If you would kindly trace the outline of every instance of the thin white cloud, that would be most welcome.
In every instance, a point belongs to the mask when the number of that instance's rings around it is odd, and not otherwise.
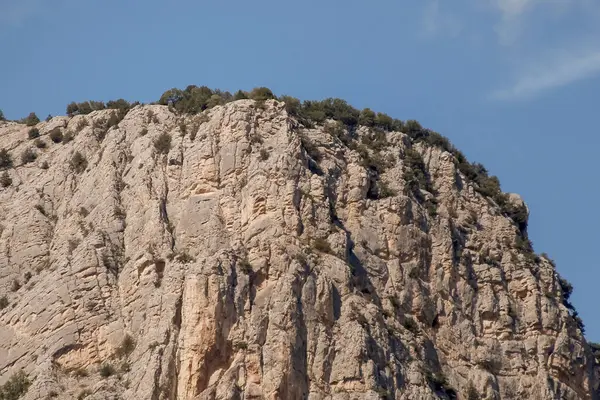
[[[562,87],[581,80],[588,79],[600,73],[600,47],[577,55],[564,52],[549,62],[528,68],[520,77],[512,87],[494,92],[492,98],[500,100],[524,99],[533,97],[545,91],[556,88]]]
[[[440,4],[439,0],[431,0],[426,4],[423,15],[422,22],[423,35],[430,37],[442,34],[448,36],[455,36],[459,34],[462,28],[460,21],[453,15],[448,12],[440,10]]]
[[[583,5],[590,2],[587,0],[491,0],[492,7],[499,13],[498,22],[495,27],[495,31],[498,38],[499,43],[506,46],[515,44],[521,36],[535,14],[536,17],[551,12],[563,14],[574,8],[577,5]]]
[[[494,5],[506,16],[517,16],[522,14],[529,9],[534,6],[537,1],[535,0],[494,0]]]

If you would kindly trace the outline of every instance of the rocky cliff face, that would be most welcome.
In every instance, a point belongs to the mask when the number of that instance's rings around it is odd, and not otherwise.
[[[114,112],[107,110],[71,118],[57,117],[37,125],[41,135],[37,143],[28,139],[28,126],[0,122],[0,148],[6,148],[14,160],[0,191],[0,297],[5,296],[0,313],[0,385],[22,369],[32,381],[24,399],[406,399],[596,399],[598,382],[594,356],[566,305],[558,275],[548,259],[533,256],[522,244],[522,228],[505,216],[491,199],[483,197],[457,168],[455,156],[438,148],[414,143],[401,131],[382,135],[363,127],[350,134],[333,125],[305,128],[287,114],[283,102],[240,100],[193,117],[173,114],[166,106],[136,106],[116,125],[108,128]],[[427,189],[409,187],[410,168],[426,180]],[[31,147],[38,158],[23,165],[21,153]],[[74,140],[58,142],[71,131]],[[516,208],[525,206],[513,195]]]

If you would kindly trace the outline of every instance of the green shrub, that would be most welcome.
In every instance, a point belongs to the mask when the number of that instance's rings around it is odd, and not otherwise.
[[[423,129],[419,122],[415,120],[406,120],[404,128],[406,133],[412,136],[417,133],[421,131]]]
[[[403,322],[402,324],[404,328],[414,333],[418,331],[418,326],[414,319],[410,317],[406,317]]]
[[[21,120],[21,122],[26,124],[28,126],[32,126],[37,125],[40,121],[40,120],[34,112],[33,112],[28,115],[28,116]]]
[[[247,258],[241,258],[243,259],[239,259],[237,263],[239,270],[248,275],[252,273],[253,269],[251,264],[250,263]]]
[[[66,112],[68,116],[72,116],[76,114],[88,114],[92,112],[92,111],[101,110],[105,109],[106,107],[104,103],[100,101],[86,101],[79,103],[73,102],[67,105]]]
[[[181,113],[186,113],[195,114],[205,110],[217,102],[217,97],[219,98],[218,102],[222,104],[235,98],[230,93],[217,90],[214,91],[207,87],[206,86],[198,87],[194,85],[190,85],[184,90],[174,88],[167,91],[162,95],[159,101],[159,104],[165,105],[169,104],[169,99],[174,99],[173,109],[171,110]]]
[[[4,295],[5,296],[0,297],[0,310],[1,310],[7,307],[9,304],[8,298]]]
[[[63,142],[63,135],[60,129],[58,128],[54,128],[49,134],[50,139],[55,143],[60,143],[62,140]]]
[[[583,334],[585,334],[585,326],[580,316],[579,316],[577,311],[573,311],[571,315],[574,320],[577,327],[581,332]]]
[[[6,119],[4,115],[2,110],[0,110],[0,122],[5,121],[6,121]]]
[[[376,127],[387,131],[391,131],[394,130],[394,121],[391,117],[386,114],[382,113],[377,113],[377,115],[374,122]]]
[[[13,165],[12,158],[7,150],[3,148],[4,149],[0,149],[0,169],[10,168]]]
[[[317,163],[321,161],[322,157],[322,155],[320,151],[317,146],[313,145],[315,144],[307,138],[305,137],[301,137],[301,142],[302,146],[308,155]]]
[[[266,109],[266,105],[265,100],[259,99],[257,100],[255,100],[255,105],[257,109],[264,110]]]
[[[208,109],[224,104],[224,99],[218,94],[213,94],[209,99],[207,103],[207,107]]]
[[[238,90],[234,95],[234,100],[237,100],[248,99],[248,94],[245,92],[241,90]]]
[[[316,101],[305,101],[302,106],[301,111],[301,116],[304,122],[308,121],[317,123],[321,123],[325,121],[327,117],[325,111],[320,102]]]
[[[115,374],[116,372],[115,368],[109,363],[105,363],[99,368],[99,373],[101,377],[106,378],[111,376]]]
[[[100,101],[89,101],[90,106],[93,111],[100,110],[102,110],[106,108],[104,102]]]
[[[260,158],[262,161],[266,161],[269,157],[270,156],[269,152],[265,149],[261,149],[260,152]]]
[[[431,193],[434,193],[425,164],[420,153],[408,147],[404,152],[403,178],[411,192],[414,193],[418,200],[422,200],[422,197],[420,193],[420,188]]]
[[[21,154],[21,160],[23,164],[27,164],[36,160],[37,156],[34,151],[30,148],[26,148]]]
[[[20,398],[26,394],[31,384],[31,382],[23,371],[19,371],[10,377],[10,378],[4,385],[0,386],[0,400],[16,400]]]
[[[104,136],[109,129],[115,126],[117,126],[124,117],[124,116],[122,112],[113,112],[115,111],[111,112],[109,117],[106,123],[105,129],[104,129],[102,138],[103,140]]]
[[[16,279],[13,279],[12,283],[11,284],[11,291],[14,292],[18,291],[21,287],[21,283]]]
[[[28,131],[28,138],[30,139],[34,139],[39,137],[40,135],[39,131],[36,127],[32,128]]]
[[[157,116],[155,114],[152,110],[148,110],[146,113],[146,118],[147,116],[146,123],[148,124],[153,123],[157,120]]]
[[[338,121],[333,121],[335,122],[328,122],[324,124],[323,129],[324,133],[328,134],[335,137],[340,137],[344,135],[345,133],[345,127],[343,124]]]
[[[78,121],[76,128],[77,131],[80,131],[86,127],[89,126],[89,121],[84,117]]]
[[[180,133],[181,131],[181,136],[185,136],[187,133],[187,125],[182,121],[179,125]]]
[[[142,128],[140,132],[140,136],[144,136],[148,133],[148,129],[144,127],[145,128]]]
[[[183,250],[185,251],[180,252],[176,257],[177,261],[178,261],[183,264],[187,264],[196,261],[194,257],[190,255],[187,251]]]
[[[481,398],[479,394],[475,388],[472,382],[469,382],[469,384],[467,388],[466,399],[467,400],[480,400]]]
[[[289,115],[293,116],[297,116],[300,114],[301,110],[301,103],[299,99],[289,96],[285,95],[280,97],[280,101],[284,102],[286,111]]]
[[[359,111],[351,106],[344,100],[336,98],[330,98],[322,101],[327,117],[341,122],[347,126],[353,126],[357,124],[359,116]]]
[[[405,127],[405,123],[402,121],[398,119],[394,119],[393,126],[393,130],[396,131],[403,132],[406,130]]]
[[[122,99],[112,100],[107,102],[106,104],[106,108],[111,109],[124,110],[128,110],[132,108],[136,104],[134,103],[130,103],[127,101],[121,98]]]
[[[73,115],[79,111],[78,108],[79,108],[77,104],[78,103],[72,102],[68,104],[66,108],[66,113],[68,116],[72,116]]]
[[[168,154],[171,148],[171,136],[163,131],[154,142],[154,146],[156,150],[157,150],[159,154]]]
[[[11,185],[12,183],[12,179],[5,170],[0,177],[0,183],[3,188],[5,188]]]
[[[564,301],[569,301],[570,297],[571,296],[573,291],[573,287],[572,284],[562,277],[558,275],[558,280],[562,295]]]
[[[363,136],[361,140],[363,144],[364,144],[375,151],[380,151],[388,146],[387,136],[383,131],[379,130],[375,130],[368,133]]]
[[[62,140],[63,145],[68,143],[74,139],[74,133],[70,131],[67,131],[64,136]]]
[[[377,195],[379,199],[396,196],[397,192],[389,187],[385,181],[381,180],[377,181]]]
[[[367,108],[364,108],[360,113],[358,122],[360,126],[361,125],[365,126],[370,127],[374,126],[376,114],[371,109]]]
[[[332,249],[329,243],[326,239],[320,238],[315,238],[313,242],[313,248],[318,251],[325,253],[332,253]]]
[[[53,116],[50,114],[49,113],[45,120],[46,122],[50,122],[52,120]]]
[[[131,366],[129,362],[125,361],[121,363],[119,368],[120,372],[125,373],[130,372],[131,370]]]
[[[258,88],[254,88],[249,94],[248,97],[253,100],[262,101],[264,101],[270,99],[274,99],[275,97],[273,93],[269,88],[263,87],[256,87]]]
[[[38,139],[35,139],[34,144],[37,148],[42,149],[46,148],[47,146],[46,142],[40,139],[40,138],[36,138]]]
[[[125,357],[132,353],[134,351],[136,344],[134,339],[128,334],[126,334],[123,339],[121,344],[116,350],[116,356],[120,358]]]
[[[71,168],[75,173],[79,174],[85,171],[87,167],[88,163],[86,158],[78,151],[76,151],[71,158],[70,162],[69,163]]]

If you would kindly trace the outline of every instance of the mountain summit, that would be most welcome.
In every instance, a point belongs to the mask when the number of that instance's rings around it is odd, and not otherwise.
[[[289,96],[274,100],[268,92],[238,93],[224,101],[222,92],[210,92],[202,98],[187,95],[202,88],[167,92],[158,104],[69,105],[69,116],[0,124],[0,399],[307,399],[314,400],[405,399],[475,399],[598,400],[599,370],[594,347],[585,342],[582,323],[568,300],[572,287],[560,277],[548,256],[535,254],[527,237],[528,208],[518,195],[502,193],[498,180],[478,164],[472,164],[444,138],[412,121],[402,122],[368,110],[356,111],[340,100],[300,103]]]

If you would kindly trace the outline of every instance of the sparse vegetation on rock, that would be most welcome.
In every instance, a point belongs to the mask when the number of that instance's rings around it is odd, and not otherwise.
[[[34,139],[39,137],[40,135],[39,130],[36,128],[31,128],[28,132],[28,138],[30,139]]]
[[[17,400],[26,394],[28,390],[32,383],[27,376],[23,371],[19,371],[11,376],[6,383],[0,386],[0,400]]]
[[[12,167],[13,164],[11,155],[10,154],[6,149],[2,148],[1,150],[0,148],[0,169],[4,169]]]
[[[33,126],[37,125],[40,121],[40,120],[37,115],[33,112],[26,117],[20,121],[28,126]]]
[[[59,143],[62,142],[63,138],[63,134],[60,129],[53,129],[49,134],[50,139],[55,143]]]
[[[159,154],[166,154],[170,151],[171,147],[171,136],[168,134],[163,132],[159,135],[157,139],[155,139],[154,144],[155,149],[157,150]]]
[[[37,157],[36,153],[30,148],[26,148],[21,154],[21,160],[23,164],[25,164],[33,162]]]
[[[41,149],[45,149],[47,146],[46,142],[39,138],[37,138],[36,140],[35,138],[34,144],[37,148]]]
[[[9,174],[5,171],[0,175],[0,184],[4,189],[12,184],[12,179]]]
[[[116,369],[109,363],[104,363],[99,369],[99,373],[101,377],[106,378],[110,377],[116,373]]]
[[[75,173],[80,174],[86,170],[88,164],[87,160],[84,155],[83,155],[78,151],[76,151],[72,156],[69,164],[71,168]]]

